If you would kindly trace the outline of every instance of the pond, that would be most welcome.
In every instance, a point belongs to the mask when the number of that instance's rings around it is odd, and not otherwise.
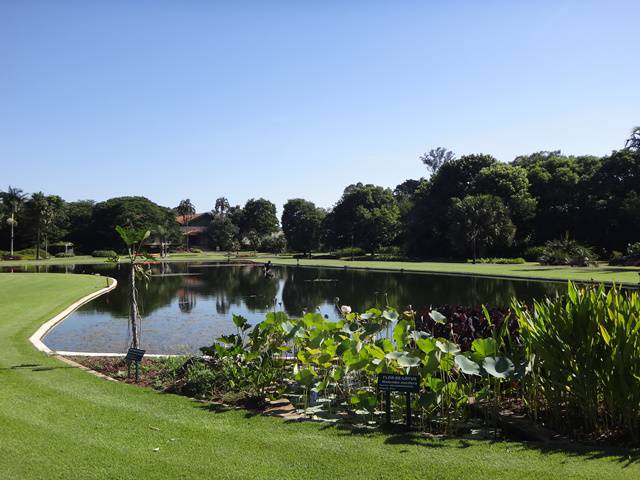
[[[150,353],[177,354],[199,353],[199,348],[211,344],[219,335],[236,332],[231,319],[232,314],[244,315],[252,324],[260,322],[268,311],[282,310],[291,316],[302,316],[305,312],[316,311],[332,319],[340,317],[335,304],[349,305],[356,311],[389,305],[402,310],[411,305],[416,309],[447,304],[508,306],[512,297],[527,301],[564,290],[564,283],[512,280],[434,274],[364,270],[273,266],[272,276],[265,276],[261,266],[217,263],[167,263],[153,266],[150,282],[138,284],[142,318],[141,345]],[[127,266],[94,265],[57,268],[63,271],[81,273],[98,273],[116,278],[119,283],[116,289],[83,306],[46,335],[43,341],[53,350],[85,352],[124,352],[129,347]]]

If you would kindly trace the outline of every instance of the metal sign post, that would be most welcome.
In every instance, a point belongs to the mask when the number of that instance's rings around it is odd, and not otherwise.
[[[140,372],[140,363],[142,360],[146,351],[142,349],[134,348],[129,348],[129,349],[125,358],[125,362],[127,362],[128,368],[128,378],[130,378],[131,372],[131,363],[134,362],[135,364],[135,380],[137,384],[139,382]]]
[[[414,375],[386,374],[378,374],[378,389],[385,392],[385,401],[386,423],[391,425],[391,391],[402,392],[406,393],[406,426],[411,427],[412,422],[411,399],[411,393],[415,393],[419,392],[419,385],[420,381],[418,376]]]

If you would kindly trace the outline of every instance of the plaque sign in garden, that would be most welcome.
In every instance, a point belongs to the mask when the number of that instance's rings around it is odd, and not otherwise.
[[[407,427],[411,427],[411,393],[415,393],[419,392],[419,388],[420,381],[418,376],[414,375],[388,374],[378,374],[378,389],[385,392],[385,400],[386,420],[389,425],[391,422],[391,391],[406,393],[406,423]]]
[[[128,351],[125,357],[125,361],[128,366],[128,377],[130,377],[130,371],[131,363],[135,363],[135,370],[136,384],[139,380],[139,375],[140,371],[139,366],[145,354],[145,350],[131,347]]]

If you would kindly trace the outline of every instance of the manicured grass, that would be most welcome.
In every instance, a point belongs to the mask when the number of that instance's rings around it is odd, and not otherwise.
[[[0,274],[0,478],[14,479],[133,478],[299,479],[314,478],[456,479],[571,478],[615,479],[640,477],[640,466],[630,451],[604,452],[578,448],[572,451],[555,451],[533,444],[462,439],[433,440],[417,435],[357,434],[313,423],[286,423],[279,419],[254,416],[243,410],[216,413],[205,405],[185,398],[97,378],[36,351],[27,339],[38,326],[78,298],[104,286],[104,279],[91,276],[55,274]]]
[[[494,264],[476,264],[449,262],[430,262],[360,261],[321,259],[312,258],[296,260],[290,255],[280,255],[258,254],[253,256],[230,257],[232,261],[244,260],[262,262],[271,261],[275,264],[284,265],[295,265],[340,268],[352,268],[386,270],[396,271],[400,270],[433,273],[442,273],[475,276],[510,277],[526,279],[553,280],[567,280],[624,283],[628,285],[638,285],[640,281],[640,267],[614,267],[602,262],[596,267],[543,266],[532,262],[516,265]],[[86,256],[79,256],[71,258],[55,258],[39,261],[0,261],[0,267],[12,267],[46,265],[84,264],[95,264],[104,263],[105,259]],[[204,253],[172,254],[165,260],[170,262],[181,261],[227,261],[225,252],[202,252]]]
[[[321,259],[299,259],[299,265],[310,266],[340,268],[354,268],[386,270],[399,270],[436,273],[442,273],[475,276],[513,277],[527,279],[568,280],[626,283],[637,285],[640,281],[640,269],[633,267],[613,267],[603,263],[596,267],[581,267],[545,266],[531,262],[517,265],[499,264],[478,264],[447,262],[407,262],[385,261],[360,261]],[[271,257],[259,257],[260,262],[271,260],[273,264],[295,265],[298,261],[290,257],[278,256]]]

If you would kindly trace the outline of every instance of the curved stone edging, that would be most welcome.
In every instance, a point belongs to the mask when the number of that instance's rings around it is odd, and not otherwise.
[[[118,283],[114,278],[108,277],[104,277],[110,282],[109,286],[101,289],[90,294],[75,302],[57,315],[42,325],[38,329],[28,340],[40,351],[49,354],[55,353],[46,345],[42,342],[42,338],[54,327],[65,319],[69,315],[81,306],[98,297],[116,288]]]

